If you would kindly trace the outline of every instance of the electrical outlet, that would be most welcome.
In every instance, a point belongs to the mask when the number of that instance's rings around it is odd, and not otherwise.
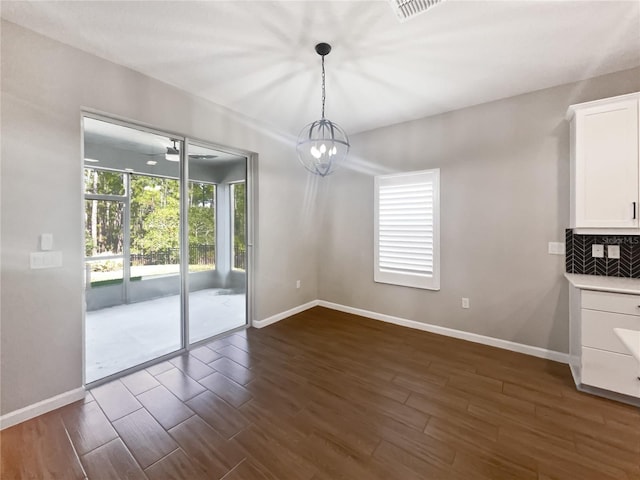
[[[302,281],[298,280],[296,282],[296,287],[298,290],[301,286],[301,282]]]
[[[599,244],[596,244],[592,245],[592,257],[595,258],[603,258],[604,256],[604,246]]]
[[[618,245],[608,245],[607,248],[607,257],[611,259],[619,259],[620,257],[620,246]]]
[[[465,309],[469,309],[470,307],[470,305],[469,298],[462,297],[462,308]]]

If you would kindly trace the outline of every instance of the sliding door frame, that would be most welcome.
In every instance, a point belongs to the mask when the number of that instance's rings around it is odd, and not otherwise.
[[[253,314],[255,305],[254,284],[255,275],[254,270],[255,261],[254,242],[254,236],[257,229],[257,223],[258,216],[256,211],[257,201],[257,167],[258,153],[233,148],[197,138],[186,136],[184,152],[181,152],[181,162],[183,154],[186,160],[182,163],[187,167],[181,172],[186,180],[184,188],[188,190],[189,177],[187,155],[190,145],[211,149],[243,157],[245,158],[245,194],[246,242],[246,264],[245,268],[246,282],[245,307],[245,324],[241,326],[202,340],[197,341],[189,345],[188,312],[187,317],[187,347],[192,348],[208,343],[214,338],[220,337],[232,332],[245,329],[252,325]],[[185,230],[181,244],[187,248],[186,267],[188,272],[188,222],[185,222]],[[216,269],[220,252],[216,241]],[[189,295],[188,278],[185,285],[185,295]],[[216,184],[216,196],[220,193],[220,184]],[[184,307],[188,310],[187,301],[184,301]],[[216,220],[216,231],[219,220],[217,215]],[[188,210],[186,202],[182,205]],[[216,198],[216,209],[219,204]],[[231,265],[234,260],[228,259]]]
[[[89,118],[162,136],[182,143],[180,154],[180,282],[181,348],[169,353],[87,384],[86,379],[86,335],[85,331],[86,313],[86,286],[82,290],[83,311],[82,334],[82,360],[83,386],[91,388],[112,380],[135,372],[174,357],[231,332],[245,329],[252,324],[255,301],[254,283],[255,279],[254,267],[256,255],[255,248],[255,233],[257,229],[257,168],[258,154],[247,150],[233,148],[175,132],[159,129],[152,126],[127,119],[116,117],[97,110],[85,108],[80,112],[81,136],[81,173],[85,169],[84,134],[84,118]],[[188,200],[189,176],[188,153],[189,145],[201,146],[244,157],[246,161],[245,213],[246,217],[246,271],[245,324],[239,327],[193,343],[189,343],[189,307],[188,303],[189,287],[189,263]],[[85,226],[83,221],[81,227],[83,260],[84,264]],[[82,183],[82,206],[85,198],[83,175],[81,175]],[[125,226],[128,227],[129,221],[125,221]],[[127,230],[124,235],[131,235]]]

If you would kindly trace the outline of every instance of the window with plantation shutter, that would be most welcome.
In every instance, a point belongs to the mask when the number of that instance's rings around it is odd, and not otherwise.
[[[375,177],[375,255],[374,278],[376,282],[436,290],[440,289],[439,263],[439,169],[379,176]]]

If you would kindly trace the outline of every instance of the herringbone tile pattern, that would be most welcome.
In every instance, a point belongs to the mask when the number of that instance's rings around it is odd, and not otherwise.
[[[2,431],[2,479],[111,479],[338,480],[408,480],[445,479],[478,480],[524,479],[636,480],[640,479],[640,412],[635,408],[577,392],[566,365],[323,309],[318,307],[261,330],[250,329],[212,342],[204,348],[95,389],[86,400]]]
[[[565,229],[565,271],[568,273],[574,273],[574,258],[575,254],[574,245],[574,237],[572,229]]]
[[[565,260],[566,272],[570,273],[635,278],[640,278],[640,236],[619,236],[575,235],[571,229],[566,229],[565,236],[566,253]],[[607,258],[606,249],[607,245],[618,245],[620,249],[620,259]],[[605,258],[593,258],[592,253],[592,247],[595,243],[605,246]]]

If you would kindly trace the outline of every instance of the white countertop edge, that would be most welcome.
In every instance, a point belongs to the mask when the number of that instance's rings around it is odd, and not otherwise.
[[[640,279],[602,276],[565,273],[564,275],[574,287],[585,290],[592,290],[608,292],[640,295]]]

